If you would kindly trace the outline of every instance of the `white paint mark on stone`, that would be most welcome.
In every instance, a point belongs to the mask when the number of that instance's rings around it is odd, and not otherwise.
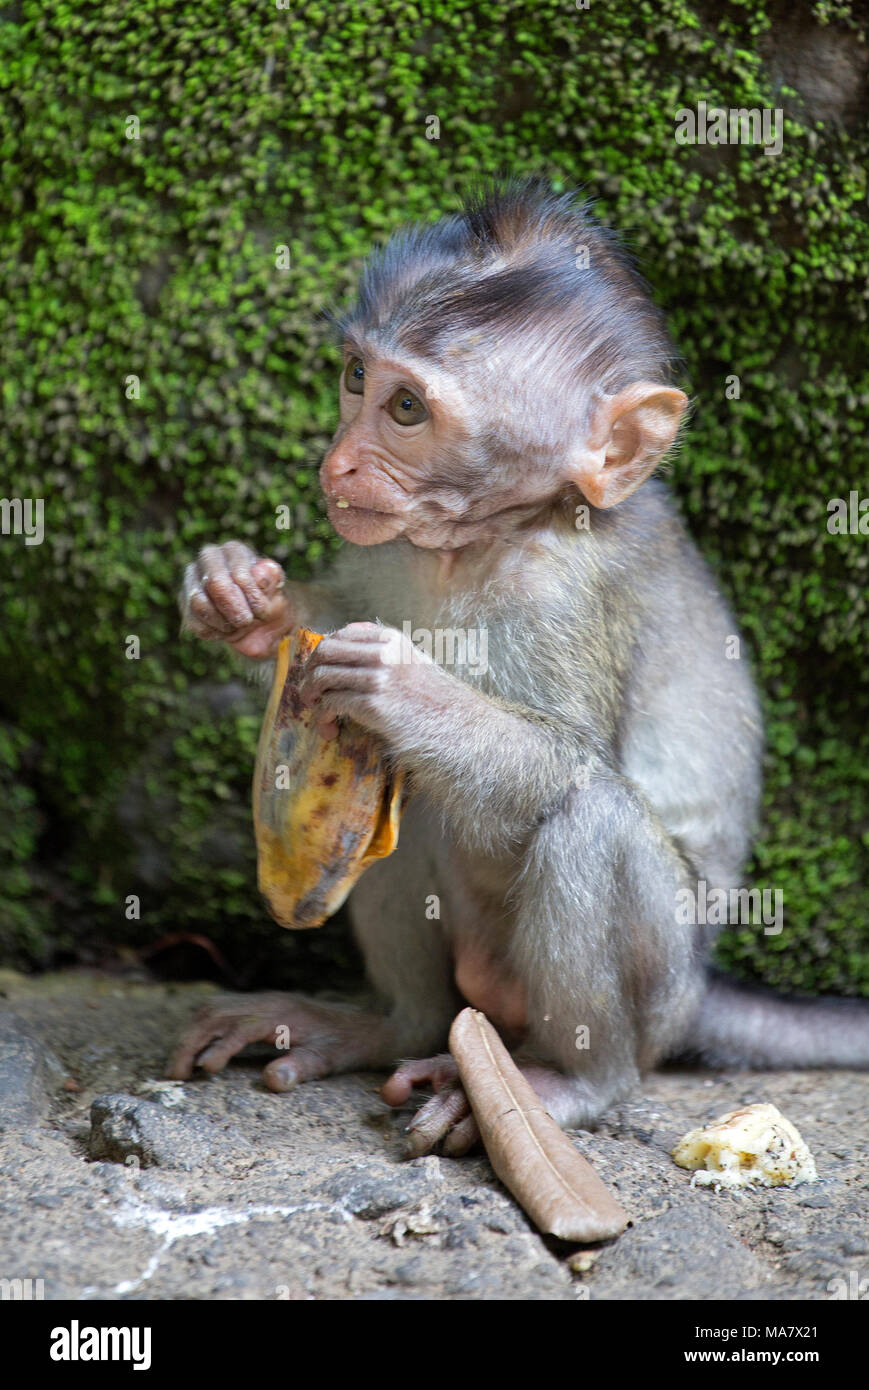
[[[173,1213],[147,1203],[137,1196],[126,1196],[120,1209],[112,1213],[112,1221],[119,1229],[143,1229],[162,1240],[161,1246],[148,1261],[138,1278],[120,1282],[110,1292],[112,1296],[119,1297],[136,1291],[154,1276],[163,1258],[177,1241],[209,1234],[228,1226],[244,1224],[255,1218],[270,1217],[286,1218],[301,1213],[313,1211],[330,1211],[349,1224],[353,1217],[341,1204],[312,1201],[293,1206],[273,1205],[251,1205],[240,1211],[224,1207],[212,1207],[189,1213]],[[82,1298],[99,1296],[100,1290],[91,1287],[83,1290]]]

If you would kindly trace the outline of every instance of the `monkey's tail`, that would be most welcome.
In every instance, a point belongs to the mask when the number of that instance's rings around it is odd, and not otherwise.
[[[786,998],[712,973],[707,992],[672,1059],[701,1061],[704,1065],[761,1069],[844,1068],[869,1068],[869,1000],[853,998]]]

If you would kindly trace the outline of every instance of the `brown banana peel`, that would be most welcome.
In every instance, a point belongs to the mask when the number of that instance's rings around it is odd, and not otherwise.
[[[302,627],[280,642],[274,678],[258,744],[253,789],[253,809],[258,858],[258,883],[273,917],[286,928],[303,929],[319,926],[340,907],[363,871],[378,859],[389,855],[397,845],[404,779],[403,773],[390,774],[377,740],[357,724],[342,720],[337,737],[326,740],[314,728],[315,712],[302,705],[298,689],[306,660],[323,636]]]

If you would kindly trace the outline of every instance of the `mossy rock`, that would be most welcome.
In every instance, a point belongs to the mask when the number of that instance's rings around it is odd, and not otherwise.
[[[693,428],[669,471],[690,527],[721,577],[754,651],[769,728],[765,814],[751,881],[784,891],[786,928],[778,938],[750,928],[729,933],[721,955],[742,972],[788,987],[869,993],[864,900],[869,703],[863,678],[869,538],[827,532],[827,502],[865,484],[869,409],[866,38],[857,4],[692,3],[664,0],[576,7],[567,0],[278,5],[231,0],[145,5],[18,0],[0,29],[0,199],[7,215],[0,251],[0,325],[4,354],[0,432],[7,496],[45,499],[44,543],[3,535],[0,554],[6,610],[0,641],[4,816],[0,833],[11,866],[0,885],[0,950],[9,963],[29,967],[122,944],[145,948],[173,931],[208,936],[248,981],[322,967],[342,956],[340,932],[290,939],[275,930],[256,895],[248,799],[258,712],[225,654],[179,639],[174,595],[184,561],[206,540],[243,537],[300,576],[334,543],[317,501],[316,469],[335,420],[337,353],[320,311],[348,295],[365,252],[402,222],[451,210],[481,171],[539,172],[596,195],[600,216],[622,229],[671,321],[695,403]],[[784,147],[677,145],[674,113],[701,100],[726,107],[784,109]],[[291,508],[292,528],[276,529],[278,507]]]

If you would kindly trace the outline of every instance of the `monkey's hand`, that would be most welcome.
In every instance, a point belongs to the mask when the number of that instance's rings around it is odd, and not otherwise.
[[[213,1074],[223,1069],[231,1058],[252,1043],[270,1043],[282,1054],[266,1066],[262,1077],[269,1090],[280,1092],[290,1091],[301,1082],[344,1070],[382,1065],[393,1052],[385,1019],[349,1005],[316,1001],[295,995],[269,993],[258,995],[218,995],[204,1004],[187,1028],[168,1065],[167,1076],[181,1080],[189,1079],[195,1067]]]
[[[204,546],[195,562],[187,566],[180,601],[183,629],[206,641],[224,640],[239,653],[252,659],[267,659],[274,656],[279,641],[295,624],[292,606],[284,591],[284,572],[276,561],[259,557],[245,543],[232,541],[221,545]]]
[[[389,744],[426,719],[449,711],[452,690],[462,683],[441,668],[397,629],[368,622],[355,622],[325,637],[310,655],[299,693],[305,705],[316,707],[318,727],[325,737],[335,736],[338,716],[345,716],[381,735]]]

